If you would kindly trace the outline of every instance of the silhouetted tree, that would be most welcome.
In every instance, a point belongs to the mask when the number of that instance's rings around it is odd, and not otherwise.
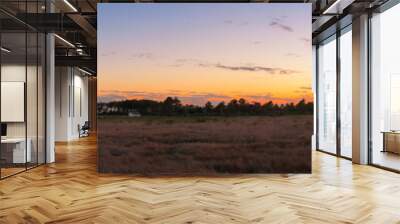
[[[204,112],[207,114],[211,114],[213,111],[213,106],[211,102],[209,101],[205,104],[204,108]]]
[[[221,115],[225,114],[226,106],[225,107],[225,102],[221,101],[223,102],[221,102],[218,104],[217,105],[214,109],[214,111],[217,113],[215,114]]]
[[[178,116],[200,115],[205,116],[238,116],[250,115],[265,116],[263,115],[271,116],[297,114],[313,114],[313,102],[307,102],[303,99],[297,103],[275,104],[271,101],[261,105],[259,102],[253,102],[251,103],[242,98],[238,100],[232,99],[226,106],[225,102],[221,102],[214,106],[211,102],[207,102],[203,107],[194,105],[183,105],[177,97],[167,97],[164,101],[144,100],[128,100],[105,103],[98,103],[98,114],[125,115],[134,110],[140,113],[141,115]]]

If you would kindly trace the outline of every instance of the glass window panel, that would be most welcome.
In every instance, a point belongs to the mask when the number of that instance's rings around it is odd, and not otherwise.
[[[398,52],[400,52],[400,33],[393,27],[397,27],[400,20],[400,5],[397,5],[382,13],[374,15],[371,20],[372,32],[372,49],[371,100],[371,119],[372,123],[371,127],[372,141],[372,163],[393,169],[400,170],[400,115],[399,111],[400,87],[400,64],[398,60]]]
[[[0,145],[0,179],[8,176],[45,162],[45,60],[46,56],[45,51],[45,45],[46,41],[44,33],[39,33],[31,27],[27,27],[22,23],[10,17],[7,23],[0,23],[0,43],[2,48],[0,62],[1,70],[1,74],[0,78],[1,84],[0,88],[2,93],[0,110],[2,115],[1,121],[2,125],[2,141]],[[8,9],[8,11],[16,13],[41,13],[45,12],[45,0],[39,1],[9,1],[5,2],[1,1],[0,6]],[[4,19],[9,17],[0,12],[0,16]]]
[[[341,151],[341,155],[347,157],[352,158],[352,33],[350,28],[350,30],[342,34],[340,38],[340,114],[341,130],[340,135]]]
[[[36,32],[28,32],[27,35],[27,78],[26,85],[27,91],[26,95],[27,113],[27,138],[28,150],[30,147],[30,158],[28,161],[28,167],[33,167],[37,165],[38,155],[38,143],[37,139],[38,125],[38,106],[37,108],[38,100],[37,102],[38,94],[38,90],[37,86],[38,82],[38,66],[37,68],[38,60],[38,36]]]
[[[27,150],[26,137],[25,101],[26,81],[26,35],[23,31],[19,33],[1,33],[1,46],[8,51],[1,50],[1,65],[1,121],[3,128],[1,143],[1,171],[2,177],[8,176],[25,170],[26,161],[30,159],[30,150]]]
[[[318,113],[318,149],[325,151],[332,153],[336,153],[336,41],[335,36],[319,46],[318,51]]]

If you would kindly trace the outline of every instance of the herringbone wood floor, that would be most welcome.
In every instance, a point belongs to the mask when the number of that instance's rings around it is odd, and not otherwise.
[[[57,145],[57,163],[40,167],[22,174],[0,181],[0,223],[211,223],[386,223],[400,223],[400,175],[368,166],[353,165],[348,161],[317,152],[313,152],[313,175],[246,175],[215,177],[187,177],[151,178],[122,175],[101,175],[96,172],[96,156],[95,141],[92,137],[81,141]]]

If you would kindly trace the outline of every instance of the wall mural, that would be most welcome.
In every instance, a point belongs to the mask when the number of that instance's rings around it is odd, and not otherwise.
[[[313,129],[313,99],[311,85],[311,4],[99,4],[98,21],[98,141],[99,158],[98,168],[100,172],[125,173],[148,175],[209,175],[222,173],[311,173],[311,137]]]

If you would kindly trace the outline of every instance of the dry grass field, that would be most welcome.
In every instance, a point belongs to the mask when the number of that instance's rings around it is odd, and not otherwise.
[[[299,115],[297,116],[281,116],[277,117],[259,116],[223,117],[141,117],[137,118],[121,117],[100,117],[98,123],[99,171],[107,173],[130,173],[142,175],[211,175],[221,173],[307,173],[311,171],[311,136],[313,125],[312,115]]]

